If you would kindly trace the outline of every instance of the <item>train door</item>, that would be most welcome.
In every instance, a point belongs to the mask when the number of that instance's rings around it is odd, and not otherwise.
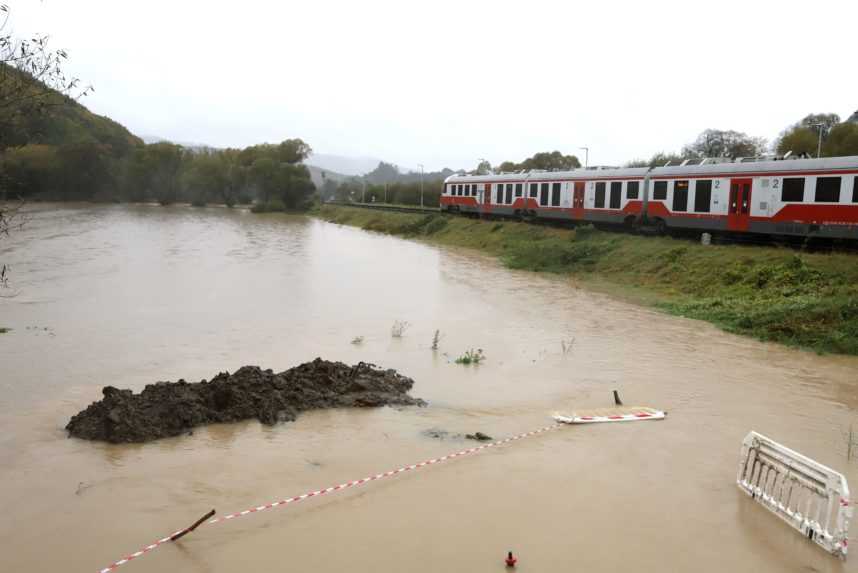
[[[574,190],[572,206],[573,212],[573,218],[578,219],[583,218],[585,191],[585,187],[586,183],[583,181],[574,181]]]
[[[727,229],[733,231],[746,231],[749,225],[751,201],[752,179],[732,179],[730,185],[730,192],[728,204],[728,214]]]

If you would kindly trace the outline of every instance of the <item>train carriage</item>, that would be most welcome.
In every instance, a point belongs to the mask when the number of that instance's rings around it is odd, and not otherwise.
[[[858,239],[858,157],[835,158],[728,161],[706,160],[656,168],[586,169],[558,172],[536,171],[475,176],[451,176],[446,180],[441,199],[442,210],[505,217],[536,218],[625,225],[651,224],[662,230],[681,229],[715,232],[752,233]]]
[[[856,191],[858,175],[858,157],[776,160],[735,163],[717,163],[654,168],[649,174],[651,192],[646,212],[649,219],[667,227],[729,232],[858,239],[858,195]]]

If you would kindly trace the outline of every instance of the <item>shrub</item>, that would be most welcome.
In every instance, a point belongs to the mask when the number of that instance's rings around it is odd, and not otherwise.
[[[459,364],[468,365],[473,364],[477,365],[486,359],[482,349],[478,349],[475,351],[471,349],[465,352],[464,354],[455,359],[455,363]]]

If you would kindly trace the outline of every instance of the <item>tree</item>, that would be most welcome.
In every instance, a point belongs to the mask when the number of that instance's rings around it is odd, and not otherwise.
[[[335,199],[337,195],[337,191],[338,185],[334,180],[330,178],[326,178],[324,182],[320,191],[320,195],[322,202],[327,201]]]
[[[858,123],[845,122],[833,126],[829,132],[823,146],[823,155],[831,157],[853,156],[858,155]]]
[[[821,126],[823,133],[828,132],[831,128],[840,123],[840,118],[838,114],[832,113],[822,113],[820,114],[810,114],[805,117],[799,122],[799,126],[818,130]]]
[[[790,151],[797,156],[806,154],[814,156],[817,154],[818,142],[818,134],[810,128],[797,126],[783,133],[779,139],[776,150],[779,154],[783,155]]]
[[[111,175],[107,152],[101,144],[89,142],[82,142],[59,146],[56,153],[59,164],[59,175],[62,183],[56,191],[63,200],[80,200],[87,199],[99,194],[102,189],[110,183]]]
[[[479,162],[477,168],[470,174],[477,175],[486,175],[492,173],[492,166],[487,160],[483,160]]]
[[[396,165],[381,161],[374,170],[366,174],[364,177],[369,184],[377,184],[390,183],[399,180],[401,173]]]
[[[49,112],[53,108],[66,104],[70,98],[77,99],[92,91],[91,87],[79,88],[79,79],[66,76],[63,67],[68,57],[66,51],[50,49],[47,36],[37,35],[29,39],[16,39],[9,28],[10,11],[8,5],[0,3],[0,149],[5,149],[24,121],[31,117]]]
[[[57,97],[57,92],[62,96],[83,97],[91,88],[78,89],[79,79],[66,77],[62,69],[68,54],[62,50],[53,51],[49,48],[47,36],[36,36],[30,39],[16,39],[9,28],[10,11],[8,5],[0,3],[0,151],[5,150],[21,119],[34,115],[44,113],[52,107],[63,105],[69,97]],[[8,236],[10,230],[19,226],[22,221],[20,217],[21,201],[11,205],[7,201],[7,191],[4,186],[0,192],[0,236]],[[8,288],[8,266],[0,263],[0,288]],[[0,178],[1,186],[5,176]]]
[[[777,152],[783,154],[791,150],[794,154],[807,154],[815,157],[819,152],[823,157],[858,155],[858,123],[853,122],[853,117],[858,116],[857,112],[845,122],[841,123],[838,115],[833,113],[810,114],[783,132],[779,139],[777,146]]]
[[[221,153],[207,150],[191,156],[188,162],[189,166],[183,176],[184,184],[193,205],[202,206],[213,200],[218,200],[230,206],[236,202],[229,185],[228,171],[229,167]]]
[[[180,181],[180,173],[184,157],[184,150],[180,145],[164,142],[160,142],[145,146],[144,163],[147,173],[147,178],[149,185],[148,194],[154,196],[163,206],[177,201],[179,197]]]
[[[519,163],[505,161],[498,166],[499,172],[513,172],[525,170],[566,171],[575,169],[581,167],[580,162],[576,156],[572,155],[564,155],[558,151],[551,152],[539,152]]]
[[[764,138],[749,136],[745,133],[729,130],[707,129],[699,135],[694,142],[685,146],[681,154],[687,158],[724,157],[755,157],[763,154],[767,146]]]
[[[846,121],[850,123],[858,123],[858,110],[856,110]]]

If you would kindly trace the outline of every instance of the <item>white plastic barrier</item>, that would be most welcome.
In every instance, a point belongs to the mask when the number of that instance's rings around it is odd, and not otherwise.
[[[799,532],[831,553],[845,558],[847,551],[847,538],[849,522],[852,516],[848,485],[843,475],[764,436],[752,431],[744,438],[738,472],[737,483],[740,488]]]

